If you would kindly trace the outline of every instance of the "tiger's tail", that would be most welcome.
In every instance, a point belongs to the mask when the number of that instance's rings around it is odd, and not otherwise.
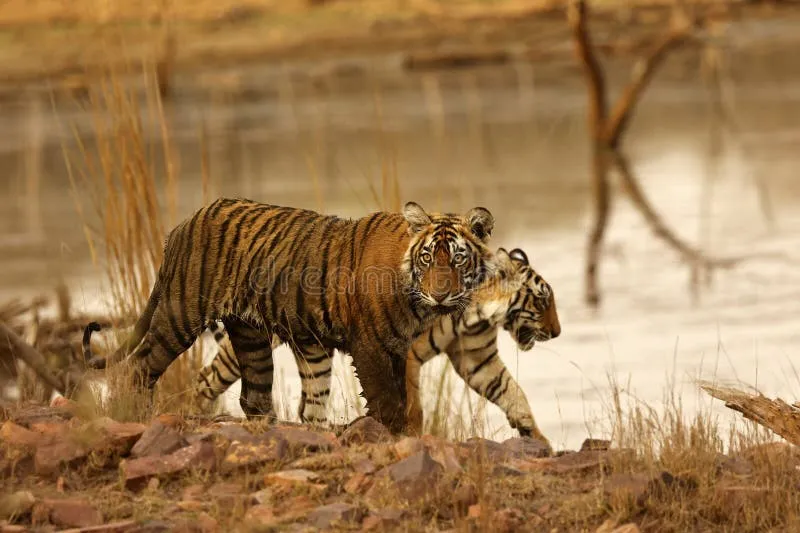
[[[109,356],[104,358],[93,355],[91,348],[91,334],[102,330],[101,326],[96,322],[89,323],[85,328],[82,343],[83,354],[87,367],[95,369],[104,369],[117,364],[125,358],[128,354],[141,343],[150,327],[151,322],[160,298],[160,284],[157,280],[152,291],[146,307],[142,314],[137,321],[132,333],[118,349]]]

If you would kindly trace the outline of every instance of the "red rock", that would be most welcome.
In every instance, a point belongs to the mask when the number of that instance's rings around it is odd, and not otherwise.
[[[204,499],[212,499],[223,505],[235,505],[237,502],[246,498],[244,494],[244,488],[241,484],[233,482],[218,482],[209,487],[203,494]]]
[[[382,424],[369,416],[364,416],[353,421],[344,431],[338,439],[343,445],[350,446],[368,443],[392,442],[393,438],[388,429]]]
[[[463,470],[453,447],[449,444],[445,444],[429,450],[432,459],[438,463],[443,467],[446,474],[453,475],[461,474]]]
[[[348,479],[344,486],[345,492],[352,495],[360,494],[370,485],[370,479],[368,475],[361,473],[356,473]]]
[[[580,475],[599,471],[608,465],[610,458],[609,452],[593,451],[584,451],[565,454],[561,456],[541,459],[534,459],[517,463],[515,466],[525,471],[536,471],[553,475],[565,475],[569,474]]]
[[[244,518],[244,522],[252,526],[258,526],[265,527],[277,524],[279,521],[275,515],[272,506],[268,505],[256,505],[247,510]]]
[[[60,468],[76,466],[86,460],[91,450],[87,445],[75,441],[72,436],[68,436],[62,440],[53,443],[38,447],[35,452],[34,461],[35,472],[39,475],[49,475],[58,472]]]
[[[183,447],[187,444],[184,438],[175,430],[159,421],[155,421],[147,428],[132,448],[131,451],[131,456],[136,457],[157,456],[169,454]]]
[[[391,528],[396,528],[407,515],[406,510],[394,509],[382,509],[372,513],[363,520],[362,525],[362,531],[385,531]]]
[[[365,458],[357,461],[353,463],[353,469],[358,473],[367,474],[371,474],[377,471],[375,464],[370,460]]]
[[[43,441],[42,435],[30,430],[11,421],[6,421],[0,428],[0,442],[11,447],[25,449],[29,449],[33,454],[33,449]]]
[[[444,469],[440,464],[433,460],[427,450],[422,451],[383,469],[375,475],[376,480],[382,480],[389,479],[401,497],[409,500],[416,499],[425,499],[435,494],[438,490]],[[371,490],[379,490],[380,483],[374,484]]]
[[[363,515],[362,511],[357,506],[341,502],[339,502],[318,507],[311,512],[307,518],[308,523],[319,529],[326,529],[336,525],[343,525],[360,521]]]
[[[155,417],[154,421],[159,423],[169,428],[176,429],[184,426],[186,422],[181,415],[168,413],[164,413],[159,415]]]
[[[222,464],[222,472],[228,472],[242,468],[256,468],[267,463],[273,463],[282,461],[288,456],[288,444],[285,439],[271,435],[262,435],[261,437],[250,442],[246,442],[234,441],[229,448]]]
[[[607,502],[619,505],[624,505],[638,502],[643,498],[648,489],[652,477],[644,474],[613,473],[604,480],[603,491]]]
[[[338,442],[334,434],[329,432],[321,433],[297,427],[283,426],[277,426],[270,429],[263,434],[263,438],[283,439],[287,444],[289,454],[295,457],[308,453],[319,452],[329,452],[335,447],[339,446]]]
[[[93,421],[80,429],[85,434],[90,437],[94,430],[98,430],[100,434],[93,449],[97,451],[104,451],[116,453],[120,455],[124,455],[128,454],[147,428],[145,425],[137,423],[123,423],[117,422],[109,418],[104,417]]]
[[[523,514],[519,509],[508,508],[497,511],[491,517],[493,531],[500,533],[512,533],[520,530],[525,522],[525,518]]]
[[[190,445],[165,456],[151,456],[121,461],[120,466],[127,488],[139,488],[144,485],[149,478],[156,476],[167,476],[182,472],[196,469],[201,470],[210,470],[214,467],[216,460],[213,444],[205,442],[198,442]]]
[[[111,522],[101,525],[89,527],[84,527],[76,529],[65,530],[60,533],[125,533],[130,531],[134,531],[140,533],[140,524],[136,521],[130,520]]]
[[[396,455],[400,459],[405,459],[424,450],[425,446],[421,439],[413,437],[404,437],[393,445],[393,449]]]
[[[181,494],[181,501],[193,501],[201,499],[206,490],[204,485],[200,484],[195,484],[184,488]]]
[[[580,451],[605,451],[610,449],[611,445],[611,441],[602,439],[596,439],[588,438],[583,441],[581,446]]]
[[[535,458],[548,457],[552,455],[552,450],[549,444],[533,438],[527,437],[518,437],[508,439],[501,444],[508,450],[510,457],[521,458]]]
[[[226,423],[222,423],[215,429],[214,434],[219,436],[229,442],[233,442],[237,441],[242,442],[251,442],[256,437],[239,424]]]
[[[88,501],[80,499],[70,499],[58,500],[52,499],[50,500],[43,500],[40,505],[45,509],[50,522],[57,526],[68,527],[75,527],[79,528],[97,526],[103,524],[103,515],[93,506]]]
[[[472,437],[459,445],[469,459],[474,460],[480,460],[485,457],[486,460],[493,462],[500,462],[504,461],[510,457],[511,453],[508,448],[497,442],[486,439],[476,437]]]

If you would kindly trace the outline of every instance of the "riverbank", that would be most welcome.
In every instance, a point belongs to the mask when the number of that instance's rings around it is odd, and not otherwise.
[[[579,451],[561,451],[550,457],[539,441],[516,437],[500,443],[476,438],[456,443],[430,436],[395,438],[370,417],[361,418],[337,434],[307,427],[223,420],[201,420],[166,413],[141,423],[120,423],[107,418],[84,418],[75,404],[61,400],[58,407],[3,406],[0,433],[0,521],[2,531],[196,531],[587,531],[627,533],[654,531],[791,531],[800,523],[799,454],[788,445],[761,441],[753,436],[742,440],[725,456],[710,425],[700,419],[687,427],[681,422],[655,430],[641,414],[638,421],[646,423],[635,433],[619,434],[621,444],[587,438]]]

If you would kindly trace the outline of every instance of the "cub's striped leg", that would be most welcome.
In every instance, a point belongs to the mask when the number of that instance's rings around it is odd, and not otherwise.
[[[326,349],[319,345],[306,345],[292,348],[298,368],[302,386],[301,399],[298,412],[302,423],[322,424],[327,421],[327,409],[332,373],[333,349]]]
[[[242,381],[241,385],[240,404],[245,415],[249,418],[256,416],[262,416],[275,417],[272,396],[273,375],[274,367],[272,353],[272,334],[255,328],[236,318],[230,317],[222,320],[237,359]]]
[[[455,341],[447,348],[447,353],[456,371],[475,392],[495,404],[503,410],[512,428],[517,429],[521,436],[529,436],[548,444],[549,442],[536,425],[533,415],[525,395],[498,355],[496,328],[491,328],[490,335],[482,335],[475,337],[463,337]]]
[[[440,318],[430,329],[416,337],[406,357],[406,365],[405,388],[407,400],[407,414],[406,423],[408,432],[420,435],[423,431],[423,412],[421,402],[419,385],[420,381],[420,373],[422,365],[442,352],[444,347],[448,346],[456,336],[455,325],[455,318],[451,315]]]

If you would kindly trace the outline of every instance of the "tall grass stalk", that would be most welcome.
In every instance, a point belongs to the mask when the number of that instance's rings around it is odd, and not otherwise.
[[[91,131],[84,135],[73,126],[76,149],[65,149],[65,157],[73,195],[95,263],[104,270],[109,307],[120,324],[132,322],[144,308],[163,257],[163,244],[167,233],[177,221],[177,155],[172,146],[168,121],[152,69],[144,69],[145,94],[143,100],[130,86],[123,83],[120,71],[109,71],[90,92]],[[173,364],[160,382],[155,406],[159,409],[183,409],[186,403],[182,399],[190,388],[199,363],[198,351],[192,350]],[[133,398],[127,376],[117,375],[113,368],[107,374],[108,390],[115,399]],[[121,418],[139,418],[143,416],[138,402],[110,401],[105,405],[116,405],[114,414]],[[157,149],[160,153],[163,166],[156,168]],[[158,134],[160,143],[151,143],[150,139]],[[115,335],[117,343],[123,339],[122,335]]]

